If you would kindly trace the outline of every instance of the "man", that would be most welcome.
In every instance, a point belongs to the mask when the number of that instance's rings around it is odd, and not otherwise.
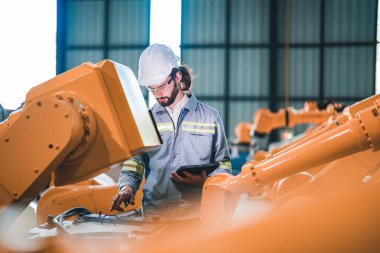
[[[205,171],[202,171],[201,175],[195,175],[185,172],[183,177],[174,172],[180,167],[186,165],[206,164],[218,161],[219,167],[209,175],[220,173],[231,173],[231,165],[227,142],[220,116],[216,110],[200,102],[190,93],[192,77],[190,67],[180,64],[179,59],[168,46],[160,44],[154,44],[145,49],[141,55],[139,62],[138,81],[140,85],[145,86],[152,92],[158,102],[152,107],[152,112],[162,139],[163,144],[154,150],[132,158],[124,162],[119,179],[119,193],[113,197],[111,210],[124,211],[120,206],[124,201],[124,205],[134,204],[134,196],[141,182],[145,172],[146,181],[143,190],[143,201],[144,213],[163,216],[169,219],[196,213],[200,206],[202,186],[207,178]]]

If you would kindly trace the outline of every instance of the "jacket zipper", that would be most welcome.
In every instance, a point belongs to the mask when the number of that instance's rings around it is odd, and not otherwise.
[[[170,115],[166,109],[165,110],[165,111],[170,119],[172,123],[174,131],[173,136],[174,136],[173,147],[172,145],[172,150],[174,150],[174,144],[175,144],[178,133],[178,130],[183,119],[185,115],[184,114],[181,118],[182,113],[184,113],[184,108],[182,108],[177,122],[177,128],[175,125],[173,120],[170,116]]]

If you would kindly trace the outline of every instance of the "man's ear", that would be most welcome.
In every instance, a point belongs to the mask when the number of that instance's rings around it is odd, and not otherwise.
[[[175,78],[177,83],[180,83],[182,80],[182,75],[181,71],[177,71]]]

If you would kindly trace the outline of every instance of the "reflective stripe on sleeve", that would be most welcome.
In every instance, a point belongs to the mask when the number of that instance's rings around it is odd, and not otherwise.
[[[166,122],[168,123],[157,123],[157,128],[159,131],[160,132],[165,132],[169,131],[173,132],[174,131],[173,124],[170,122]]]
[[[223,169],[228,170],[231,172],[232,172],[232,166],[230,161],[221,161],[223,162],[219,162],[219,168]]]
[[[124,162],[122,169],[122,171],[126,172],[127,171],[133,171],[140,175],[141,176],[143,176],[144,172],[144,165],[135,161],[131,160],[128,160]]]

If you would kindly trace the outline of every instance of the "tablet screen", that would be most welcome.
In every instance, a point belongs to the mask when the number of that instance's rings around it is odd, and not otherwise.
[[[204,164],[196,165],[192,165],[182,166],[178,169],[176,171],[177,174],[182,177],[186,175],[183,174],[183,171],[187,171],[192,174],[195,175],[200,175],[203,170],[205,170],[207,175],[211,173],[217,168],[219,167],[219,163],[215,162],[216,163]]]

